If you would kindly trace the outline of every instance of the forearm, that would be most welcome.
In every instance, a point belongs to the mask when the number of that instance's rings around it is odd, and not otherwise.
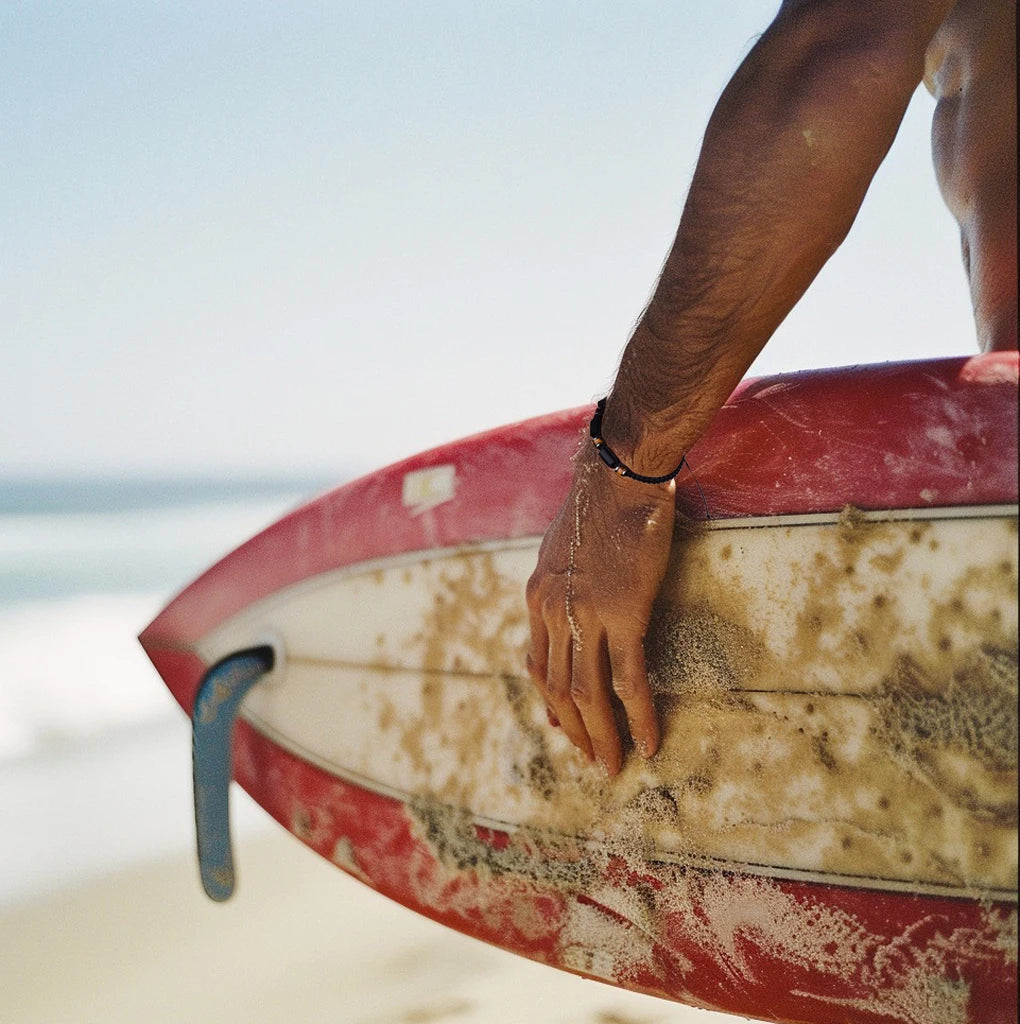
[[[849,231],[873,176],[893,140],[910,97],[923,75],[925,46],[944,15],[946,4],[872,3],[786,4],[726,88],[711,118],[676,238],[654,293],[623,356],[605,416],[605,436],[632,467],[650,476],[669,470],[706,427],[769,338]]]

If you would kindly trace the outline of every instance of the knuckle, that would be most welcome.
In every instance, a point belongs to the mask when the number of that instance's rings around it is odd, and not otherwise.
[[[543,596],[540,602],[540,608],[542,616],[546,621],[550,621],[560,617],[566,618],[566,603],[564,598],[557,594],[547,592]]]
[[[601,603],[602,597],[598,590],[597,585],[590,575],[582,571],[578,570],[572,574],[570,586],[571,599],[575,606],[595,605]]]
[[[617,697],[626,704],[639,694],[639,688],[633,678],[629,676],[617,677],[615,675],[612,682],[613,690]]]
[[[644,648],[644,630],[632,621],[624,628],[616,628],[608,645],[609,656],[615,675],[619,675],[621,679],[639,679],[646,673],[646,664]]]
[[[622,608],[614,604],[605,608],[603,615],[607,628],[611,629],[616,639],[613,645],[614,653],[624,654],[630,650],[630,644],[634,641],[642,641],[647,630],[647,618],[635,612],[634,608]]]
[[[554,704],[561,704],[569,699],[569,688],[560,679],[548,674],[541,682],[542,687],[549,702]]]
[[[529,604],[533,604],[538,601],[544,580],[544,574],[536,571],[529,578],[525,587],[525,593],[526,599]]]
[[[590,705],[592,701],[592,694],[591,689],[587,681],[583,678],[575,678],[571,680],[569,693],[571,698],[577,706]]]

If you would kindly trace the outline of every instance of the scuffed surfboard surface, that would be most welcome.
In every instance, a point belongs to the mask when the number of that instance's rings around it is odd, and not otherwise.
[[[205,666],[232,650],[273,637],[280,667],[248,697],[238,732],[235,775],[275,817],[318,852],[394,899],[472,935],[562,968],[683,1001],[776,1020],[994,1024],[1015,1019],[1017,855],[1015,362],[984,358],[753,382],[724,409],[723,428],[691,455],[716,522],[681,524],[647,644],[654,690],[666,726],[662,751],[649,764],[635,758],[612,783],[591,771],[544,721],[544,709],[521,672],[528,631],[522,590],[567,477],[559,478],[585,414],[553,417],[428,454],[330,495],[259,537],[180,597],[142,639],[185,707]],[[888,505],[872,500],[876,481],[850,479],[844,447],[879,451]],[[828,442],[816,427],[822,412],[841,430]],[[696,515],[701,495],[687,487],[680,510]],[[784,476],[781,466],[797,450],[811,455]],[[525,483],[508,492],[504,473],[513,465]],[[874,409],[861,408],[860,381],[871,384]],[[348,538],[350,513],[369,536]],[[782,483],[765,489],[762,462]]]

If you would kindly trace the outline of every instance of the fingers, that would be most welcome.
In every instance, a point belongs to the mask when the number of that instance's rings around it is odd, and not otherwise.
[[[530,629],[530,644],[526,659],[527,670],[532,679],[543,692],[547,673],[549,638],[544,619],[530,592],[527,599]]]
[[[625,708],[631,735],[640,754],[644,757],[650,757],[657,751],[660,739],[658,717],[654,705],[648,680],[642,637],[610,645],[608,649],[614,691]]]
[[[617,774],[622,767],[623,747],[612,700],[614,692],[625,708],[632,738],[642,756],[650,757],[658,750],[659,738],[658,720],[647,678],[642,636],[638,635],[610,642],[597,620],[590,621],[579,632],[581,643],[577,643],[565,615],[562,622],[547,607],[549,622],[537,607],[529,607],[532,642],[527,658],[528,670],[546,705],[547,716],[551,725],[562,727],[570,739],[588,758],[597,760],[611,776]]]
[[[579,456],[571,490],[543,538],[536,567],[525,588],[532,635],[527,667],[544,701],[550,722],[558,722],[570,740],[590,758],[597,758],[611,775],[621,769],[626,730],[618,716],[617,699],[622,704],[635,745],[644,756],[651,756],[659,748],[659,728],[647,677],[642,641],[652,607],[668,566],[673,530],[673,491],[668,488],[652,491],[617,484],[613,476],[603,472],[596,455],[588,454],[588,462]]]
[[[573,652],[571,696],[583,722],[596,759],[610,775],[617,775],[622,766],[622,744],[610,698],[611,686],[610,667],[605,637],[601,631],[589,630],[583,644]]]
[[[529,601],[529,614],[531,626],[531,645],[527,658],[528,671],[545,702],[550,725],[562,727],[570,740],[591,760],[594,756],[592,745],[583,721],[571,697],[573,641],[567,622],[550,630],[540,609]]]

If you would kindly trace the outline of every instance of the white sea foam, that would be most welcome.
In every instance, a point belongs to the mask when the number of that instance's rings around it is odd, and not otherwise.
[[[162,593],[145,594],[87,594],[56,601],[28,603],[0,609],[0,761],[33,752],[45,744],[91,736],[102,731],[169,715],[174,704],[134,637],[156,613],[166,598]]]
[[[132,507],[115,488],[66,488],[54,499],[17,502],[0,485],[0,640],[0,822],[0,910],[35,893],[191,844],[190,728],[135,638],[175,593],[218,558],[279,517],[302,497],[298,491],[225,498],[164,486],[164,504]],[[246,820],[265,828],[266,815],[236,792],[233,816],[243,832]]]
[[[293,507],[300,495],[283,493],[268,497],[208,501],[141,509],[0,515],[0,762],[36,752],[47,744],[89,737],[170,714],[174,704],[134,638],[171,596],[214,561]]]

